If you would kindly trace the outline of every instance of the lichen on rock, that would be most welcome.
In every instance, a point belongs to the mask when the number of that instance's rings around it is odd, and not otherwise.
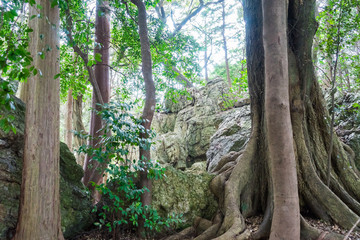
[[[179,171],[170,166],[166,168],[165,175],[162,179],[153,181],[153,206],[158,210],[160,214],[165,215],[173,213],[176,214],[182,214],[185,221],[185,224],[190,225],[196,216],[202,217],[207,219],[211,219],[217,209],[217,202],[214,195],[211,192],[209,188],[209,184],[213,176],[207,173],[205,169],[206,162],[202,162],[202,168],[200,162],[196,169],[190,169],[186,171]]]

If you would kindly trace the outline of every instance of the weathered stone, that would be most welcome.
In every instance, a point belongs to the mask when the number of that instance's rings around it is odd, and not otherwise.
[[[171,110],[177,114],[168,114],[163,113],[157,114],[154,120],[154,128],[158,134],[154,153],[152,158],[158,160],[163,164],[167,163],[182,170],[185,166],[190,167],[193,163],[201,161],[206,161],[206,152],[209,146],[211,137],[216,131],[225,116],[222,112],[222,107],[227,99],[228,89],[228,85],[221,79],[215,79],[199,90],[191,89],[189,90],[192,100],[191,104],[187,99],[182,99],[183,103],[179,100],[176,110]]]
[[[211,138],[210,145],[206,153],[208,166],[208,171],[211,172],[215,169],[221,158],[223,156],[232,151],[238,152],[244,148],[250,136],[251,130],[250,107],[249,105],[242,106],[244,107],[229,110],[223,114],[226,116],[226,117],[219,127],[215,134]]]
[[[165,106],[166,112],[175,113],[176,113],[188,106],[193,104],[194,100],[192,95],[194,95],[196,90],[195,89],[191,89],[189,92],[184,94],[172,96],[172,97],[165,98]]]
[[[178,214],[183,214],[185,224],[191,225],[196,216],[202,217],[208,219],[212,218],[217,209],[217,202],[214,195],[209,191],[209,184],[213,176],[205,172],[201,172],[198,168],[195,174],[194,169],[187,172],[177,170],[171,167],[167,167],[165,173],[166,176],[159,180],[153,181],[153,191],[152,195],[153,199],[153,206],[158,210],[161,215],[165,215],[173,213]],[[202,165],[205,166],[204,162]]]
[[[155,113],[153,122],[152,123],[152,128],[159,134],[166,134],[166,133],[174,131],[175,124],[176,118],[176,114],[172,113]]]
[[[183,141],[177,134],[173,133],[168,133],[158,137],[158,142],[157,140],[155,151],[155,155],[157,156],[156,160],[157,160],[162,164],[170,164],[175,167],[179,169],[183,169],[186,167],[186,163],[187,157],[186,147]]]
[[[14,232],[16,227],[18,215],[18,210],[20,198],[20,189],[22,174],[23,139],[24,131],[25,105],[19,100],[15,98],[16,111],[11,114],[15,117],[14,124],[17,129],[16,135],[12,132],[6,133],[0,130],[0,138],[1,142],[0,149],[0,190],[2,194],[0,196],[0,240],[10,239]],[[83,186],[81,180],[83,173],[81,166],[77,165],[75,158],[68,148],[66,144],[61,143],[60,148],[60,183],[62,230],[65,237],[73,236],[92,224],[91,211],[92,207],[90,199]]]

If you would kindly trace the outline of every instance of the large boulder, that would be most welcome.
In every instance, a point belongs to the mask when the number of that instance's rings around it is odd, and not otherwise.
[[[238,152],[242,150],[246,145],[248,141],[251,131],[250,105],[244,105],[240,108],[237,108],[233,110],[230,110],[224,113],[226,117],[220,125],[215,134],[211,136],[209,148],[206,153],[207,159],[208,171],[213,172],[222,157],[229,153],[233,151]]]
[[[228,86],[223,79],[216,79],[209,82],[206,86],[199,89],[189,89],[189,96],[178,97],[175,101],[166,100],[166,111],[161,113],[156,113],[153,123],[153,126],[158,135],[157,135],[155,147],[152,158],[158,160],[162,163],[171,165],[179,169],[191,167],[192,163],[206,161],[206,153],[210,143],[210,139],[216,131],[219,125],[227,115],[223,113],[225,102],[229,100],[228,92],[229,92]]]
[[[153,201],[153,205],[161,215],[165,216],[169,214],[182,214],[185,221],[185,225],[190,225],[196,216],[202,217],[211,220],[217,209],[217,202],[214,195],[211,192],[209,188],[209,184],[213,176],[206,172],[206,162],[198,162],[193,165],[193,167],[185,171],[181,171],[169,166],[166,168],[165,175],[162,179],[153,181],[153,191],[152,195]]]
[[[24,137],[24,133],[25,105],[19,100],[15,98],[16,111],[11,113],[15,118],[14,123],[17,130],[16,135],[12,132],[6,133],[0,129],[0,189],[1,193],[0,198],[0,240],[10,239],[13,235],[17,224],[19,201],[20,197],[20,189],[22,174],[22,164]],[[60,148],[60,168],[61,174],[60,183],[62,230],[65,237],[73,236],[82,231],[87,227],[92,224],[92,218],[91,213],[92,205],[89,196],[86,192],[81,180],[83,173],[81,166],[77,165],[75,157],[69,150],[66,144],[61,143]],[[3,114],[10,114],[8,113],[0,113]]]

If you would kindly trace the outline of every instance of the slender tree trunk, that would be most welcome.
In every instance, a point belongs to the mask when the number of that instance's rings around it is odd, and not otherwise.
[[[227,42],[225,34],[226,24],[225,6],[225,0],[221,2],[222,6],[222,32],[223,42],[223,46],[225,57],[225,63],[226,71],[227,81],[230,89],[232,86],[232,82],[230,76],[229,64],[228,55]]]
[[[97,63],[94,70],[95,78],[101,94],[104,103],[108,103],[110,96],[109,65],[110,32],[109,11],[109,6],[107,1],[102,1],[98,0],[96,7],[95,39],[95,40],[99,45],[96,46],[94,54],[101,54],[102,62]],[[92,158],[92,156],[87,155],[84,164],[84,172],[83,183],[92,191],[94,191],[94,186],[92,186],[91,181],[97,184],[102,181],[102,176],[107,164],[105,160],[102,164]],[[94,147],[100,147],[98,137],[104,133],[98,131],[102,128],[102,120],[93,110],[91,113],[90,134],[94,138],[87,144]],[[92,105],[93,109],[100,110],[97,99],[94,92],[93,95]]]
[[[73,120],[73,102],[72,89],[70,89],[68,93],[67,99],[66,120],[66,126],[65,141],[68,146],[70,151],[73,151],[72,143],[73,135],[72,131],[73,129],[73,124],[72,126]]]
[[[21,193],[19,217],[18,223],[14,240],[41,239],[64,239],[61,231],[60,210],[59,181],[60,174],[59,167],[59,149],[60,145],[59,136],[59,80],[55,80],[54,76],[59,73],[59,39],[58,35],[59,23],[59,11],[58,7],[51,8],[51,1],[45,0],[40,0],[35,2],[43,7],[37,10],[36,5],[30,7],[30,12],[29,16],[38,15],[40,10],[42,18],[35,18],[29,21],[29,27],[35,31],[29,34],[30,39],[29,48],[33,58],[33,65],[42,73],[30,77],[27,82],[28,94],[27,99],[25,141]]]
[[[274,210],[272,222],[270,239],[300,239],[300,218],[299,201],[297,184],[296,165],[293,141],[292,125],[290,115],[288,63],[287,36],[287,5],[285,1],[281,0],[275,0],[271,1],[263,0],[263,38],[265,58],[265,116],[266,128],[268,132],[267,137],[269,153],[271,174],[273,186],[274,204]]]
[[[85,130],[85,129],[82,118],[83,101],[83,97],[82,95],[78,95],[73,105],[73,122],[74,130],[77,132],[81,132],[85,134],[87,134]],[[86,144],[86,140],[80,137],[76,136],[74,138],[74,145],[75,149],[77,149],[81,146]],[[76,155],[77,161],[78,164],[82,166],[84,165],[85,155],[82,153]]]
[[[142,115],[143,122],[142,124],[146,130],[150,130],[152,121],[154,114],[156,102],[155,93],[155,87],[152,75],[152,62],[150,50],[150,46],[148,34],[147,21],[147,16],[145,4],[142,0],[131,0],[137,6],[138,10],[138,15],[139,33],[141,45],[142,65],[142,72],[144,79],[146,96],[145,100],[145,104]],[[141,197],[141,201],[143,206],[150,205],[152,201],[151,193],[152,187],[152,183],[148,176],[147,169],[145,165],[144,171],[140,171],[140,184],[142,188],[147,188],[148,190],[143,193]],[[140,159],[146,163],[151,160],[150,151],[150,146],[146,146],[145,148],[139,146]],[[143,229],[143,219],[140,219],[139,228],[139,234]],[[142,138],[147,138],[149,137],[147,133],[141,133],[140,136]]]
[[[204,34],[204,42],[205,46],[204,59],[205,62],[204,63],[205,79],[206,82],[209,82],[208,73],[208,59],[209,61],[208,52],[208,45],[207,28],[207,24],[206,17],[204,18],[205,20],[203,21],[205,21],[204,25],[205,29]]]

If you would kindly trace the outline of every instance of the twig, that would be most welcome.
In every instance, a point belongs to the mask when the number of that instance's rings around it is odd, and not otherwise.
[[[358,224],[360,223],[360,217],[355,224],[353,226],[348,232],[343,239],[343,240],[347,240],[348,239],[350,235]]]

